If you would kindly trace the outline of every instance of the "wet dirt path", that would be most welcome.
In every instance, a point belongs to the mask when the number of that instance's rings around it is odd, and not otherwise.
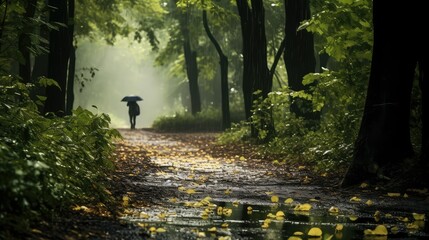
[[[118,164],[127,164],[128,170],[124,170],[117,180],[124,184],[120,192],[113,193],[121,196],[126,212],[120,217],[124,221],[139,226],[144,233],[139,235],[144,239],[289,239],[295,235],[296,239],[307,239],[309,230],[314,227],[323,231],[319,239],[363,239],[365,229],[374,229],[378,224],[388,228],[388,236],[380,236],[376,239],[424,239],[429,237],[427,220],[416,220],[412,213],[429,213],[429,204],[425,190],[411,189],[406,192],[384,192],[371,186],[347,191],[331,186],[319,186],[312,184],[311,177],[303,166],[291,167],[278,161],[267,160],[243,147],[225,146],[225,150],[214,144],[215,134],[207,133],[183,134],[163,134],[146,131],[119,130],[125,140],[118,145]],[[339,232],[335,227],[344,227]]]

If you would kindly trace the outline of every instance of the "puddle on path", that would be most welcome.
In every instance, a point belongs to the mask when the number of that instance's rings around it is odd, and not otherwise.
[[[150,239],[288,239],[297,232],[303,232],[301,239],[308,239],[307,232],[314,227],[320,228],[323,233],[322,237],[313,239],[429,239],[429,231],[427,222],[414,220],[413,213],[428,213],[429,209],[428,202],[420,198],[395,198],[393,202],[391,197],[362,191],[354,194],[316,186],[299,185],[283,176],[277,176],[269,169],[253,167],[250,161],[236,159],[214,158],[194,146],[184,144],[175,138],[165,135],[143,132],[121,131],[128,144],[139,145],[152,152],[151,161],[159,167],[159,171],[145,175],[143,181],[133,183],[152,187],[173,189],[176,195],[158,199],[154,206],[129,208],[123,219],[140,226],[151,235]],[[364,237],[364,229],[373,229],[380,224],[385,225],[389,231],[389,236]],[[312,208],[308,211],[295,211],[295,206],[309,203]],[[334,230],[338,224],[344,225],[342,231]],[[359,202],[349,201],[354,196],[361,198]],[[339,209],[338,213],[330,212],[331,206]],[[292,198],[294,202],[284,203],[287,198]],[[379,211],[379,218],[374,217]],[[273,202],[277,196],[278,203]],[[367,204],[369,199],[373,204]],[[285,217],[279,217],[283,212]]]

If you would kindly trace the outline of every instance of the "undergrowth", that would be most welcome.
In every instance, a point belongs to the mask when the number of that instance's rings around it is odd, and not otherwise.
[[[152,125],[153,129],[157,131],[164,132],[183,132],[220,131],[222,130],[222,116],[220,111],[214,108],[210,107],[203,110],[195,115],[188,112],[179,112],[172,116],[163,116],[156,119]],[[243,113],[237,110],[238,111],[231,111],[231,122],[238,122],[244,119]]]
[[[29,98],[29,87],[10,76],[1,76],[0,81],[0,206],[0,238],[9,238],[17,233],[25,233],[31,224],[42,219],[53,216],[62,210],[70,208],[72,204],[95,202],[106,202],[111,199],[104,185],[108,173],[113,169],[112,156],[114,150],[113,139],[120,136],[118,132],[109,128],[110,118],[105,114],[96,115],[87,110],[80,108],[74,110],[73,115],[60,118],[52,115],[42,116],[37,109],[37,105]]]

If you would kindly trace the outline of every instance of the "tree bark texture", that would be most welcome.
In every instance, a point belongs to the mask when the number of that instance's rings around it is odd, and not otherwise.
[[[74,27],[75,5],[75,0],[68,0],[68,42],[67,42],[69,46],[68,46],[70,50],[68,70],[67,84],[66,101],[66,115],[70,115],[72,114],[74,99],[74,79],[75,75],[76,57],[76,49],[74,45],[73,46],[74,32]]]
[[[188,28],[189,24],[189,13],[187,8],[186,11],[179,16],[179,20],[181,27],[181,31],[183,38],[183,46],[186,66],[186,70],[189,83],[189,87],[191,104],[191,111],[193,115],[201,111],[201,102],[199,86],[198,81],[198,74],[199,76],[197,61],[197,52],[192,49],[189,30]],[[177,0],[173,1],[176,2]]]
[[[236,0],[241,22],[243,49],[243,92],[245,107],[246,118],[249,120],[252,114],[253,102],[257,97],[265,98],[272,89],[272,79],[269,78],[269,70],[267,66],[267,52],[266,47],[267,45],[265,31],[265,14],[262,0],[252,0],[250,7],[247,0]],[[254,92],[259,90],[260,91],[259,95],[255,97]]]
[[[44,111],[45,113],[50,112],[57,114],[59,116],[63,116],[65,112],[67,71],[70,52],[70,47],[68,39],[68,30],[66,27],[60,26],[58,30],[51,30],[49,41],[49,54],[48,77],[57,81],[61,89],[54,86],[47,87],[46,92],[46,99]],[[50,11],[50,17],[49,19],[51,23],[56,22],[62,23],[67,26],[68,24],[68,10],[67,1],[50,0],[49,5],[53,7]]]
[[[229,98],[228,75],[228,59],[223,52],[218,42],[211,32],[209,26],[208,27],[207,11],[203,9],[203,24],[207,35],[215,47],[218,53],[220,61],[221,75],[221,91],[222,121],[222,128],[223,130],[227,129],[231,127],[230,113],[229,104]]]
[[[22,79],[23,83],[30,83],[32,79],[31,78],[31,74],[32,68],[30,58],[31,56],[29,48],[31,47],[30,30],[32,28],[27,27],[29,23],[29,19],[34,17],[36,10],[37,0],[32,0],[27,2],[25,9],[24,18],[24,26],[19,36],[18,44],[19,50],[22,56],[23,60],[19,65],[19,74]]]
[[[384,176],[392,177],[396,170],[401,169],[404,159],[413,157],[414,153],[410,138],[410,117],[411,95],[416,66],[419,66],[420,76],[420,84],[423,96],[423,112],[422,153],[421,164],[426,174],[429,169],[427,156],[429,148],[428,137],[428,101],[427,96],[429,92],[427,75],[428,71],[428,29],[425,25],[426,20],[423,3],[416,1],[412,3],[391,5],[378,0],[373,0],[373,9],[374,41],[372,63],[364,112],[359,133],[355,145],[355,151],[353,161],[341,185],[346,186],[360,183],[364,180],[377,180]],[[398,17],[399,12],[408,17]]]
[[[294,91],[309,90],[309,86],[304,86],[302,83],[303,77],[307,74],[315,71],[316,63],[314,52],[314,45],[313,34],[305,30],[296,31],[298,28],[301,22],[310,18],[311,16],[309,2],[309,0],[285,0],[285,12],[286,16],[285,21],[285,27],[286,43],[284,57],[287,72],[289,88]],[[310,120],[319,120],[319,114],[313,111],[312,104],[310,101],[294,98],[290,107],[291,111],[298,116]]]

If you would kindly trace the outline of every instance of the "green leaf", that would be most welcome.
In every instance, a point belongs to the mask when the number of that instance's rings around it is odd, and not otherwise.
[[[41,86],[46,87],[51,86],[55,86],[59,89],[61,90],[61,88],[57,82],[53,79],[48,78],[44,77],[40,77],[38,82]]]

